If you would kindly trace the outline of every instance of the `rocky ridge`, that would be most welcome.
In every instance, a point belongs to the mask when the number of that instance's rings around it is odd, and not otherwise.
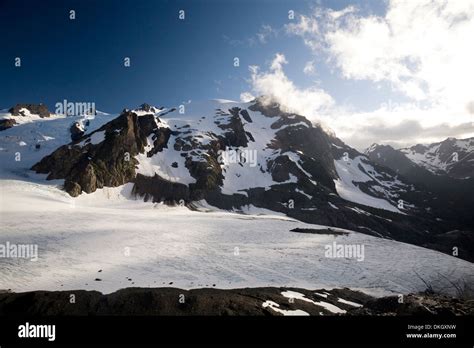
[[[228,290],[208,288],[187,290],[169,287],[170,288],[126,288],[110,294],[102,294],[96,291],[79,290],[75,291],[40,291],[21,293],[0,292],[0,316],[25,316],[34,317],[38,316],[131,315],[149,316],[166,315],[176,316],[189,315],[244,316],[246,315],[259,316],[303,315],[320,316],[359,316],[363,315],[390,316],[406,315],[413,316],[441,315],[448,316],[474,315],[474,301],[424,293],[404,295],[402,303],[399,296],[392,296],[376,298],[361,292],[345,288],[328,290],[324,289],[312,290],[296,288],[276,288],[272,287],[233,289]],[[70,300],[71,293],[75,295],[76,302],[71,305]]]

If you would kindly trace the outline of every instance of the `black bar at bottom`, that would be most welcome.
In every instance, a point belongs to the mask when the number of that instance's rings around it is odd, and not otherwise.
[[[14,344],[77,344],[81,343],[96,344],[136,344],[140,343],[183,344],[217,344],[221,345],[234,344],[313,344],[317,343],[332,344],[358,344],[371,343],[427,345],[471,345],[474,341],[474,316],[458,317],[277,317],[96,317],[85,317],[0,318],[0,347],[6,348]],[[19,326],[27,323],[40,325],[55,324],[55,342],[48,342],[48,338],[18,338]],[[451,337],[434,338],[433,334],[450,335]],[[408,334],[426,336],[408,338]]]

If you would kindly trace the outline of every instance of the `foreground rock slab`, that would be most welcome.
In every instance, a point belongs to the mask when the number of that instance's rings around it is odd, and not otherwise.
[[[243,316],[248,315],[266,316],[281,315],[392,315],[474,315],[474,301],[431,294],[412,294],[403,296],[403,302],[396,296],[377,298],[350,289],[314,290],[295,288],[278,288],[272,287],[233,289],[228,290],[208,288],[186,290],[168,287],[170,288],[127,288],[105,295],[95,291],[39,291],[20,293],[0,292],[0,316],[46,316],[67,315],[73,316],[96,315],[170,315],[174,316],[191,315]]]

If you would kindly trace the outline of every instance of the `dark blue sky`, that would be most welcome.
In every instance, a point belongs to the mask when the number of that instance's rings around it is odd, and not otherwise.
[[[288,20],[287,16],[289,8],[298,13],[310,12],[312,1],[260,0],[204,0],[186,1],[144,0],[124,1],[112,0],[50,1],[0,0],[0,108],[5,108],[19,102],[45,103],[54,111],[54,104],[65,99],[70,101],[95,102],[98,110],[114,112],[146,102],[157,105],[177,104],[187,100],[221,98],[238,100],[240,94],[248,89],[249,65],[265,66],[277,52],[283,52],[290,63],[285,68],[288,77],[305,87],[314,82],[302,73],[302,68],[311,54],[300,40],[282,35],[263,44],[248,44],[264,24],[280,29]],[[352,83],[335,78],[332,72],[321,66],[318,77],[324,84],[324,88],[339,101],[358,101],[361,81],[356,89]],[[381,11],[384,7],[382,2],[368,1],[361,7],[371,11]],[[347,5],[348,1],[322,1],[323,5],[339,10]],[[186,10],[186,18],[183,22],[177,18],[179,9]],[[236,56],[240,58],[240,68],[234,68],[232,59]],[[131,67],[127,68],[123,65],[124,57],[131,57]],[[15,57],[22,57],[21,69],[14,66]],[[76,20],[69,20],[70,9],[76,10]],[[374,90],[372,98],[376,99],[378,91]]]

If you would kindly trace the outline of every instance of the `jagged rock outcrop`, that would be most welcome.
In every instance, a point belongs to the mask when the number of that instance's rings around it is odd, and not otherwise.
[[[228,110],[231,115],[229,123],[219,124],[218,127],[227,131],[222,138],[223,143],[227,146],[236,147],[246,147],[249,140],[246,133],[239,113],[242,109],[235,107]]]
[[[157,121],[153,115],[137,116],[134,112],[127,111],[114,120],[106,124],[97,130],[74,141],[67,145],[62,146],[33,166],[32,169],[39,173],[48,174],[47,180],[58,179],[65,179],[65,188],[71,195],[76,196],[81,192],[91,193],[97,189],[106,186],[118,186],[131,181],[136,176],[135,167],[138,161],[133,157],[143,152],[147,142],[147,137],[151,134],[155,135],[154,149],[159,149],[166,146],[170,133],[169,129],[159,128]]]
[[[146,103],[144,103],[136,110],[141,111],[143,111],[148,113],[154,114],[163,109],[161,108],[157,108]]]
[[[9,112],[14,116],[26,116],[27,114],[28,113],[38,115],[43,118],[45,117],[49,117],[51,115],[48,109],[45,105],[41,104],[16,104],[15,106],[9,109]],[[25,113],[25,109],[27,110]]]
[[[77,122],[76,122],[70,127],[71,139],[72,141],[76,141],[80,139],[84,134],[84,129],[81,123]]]

